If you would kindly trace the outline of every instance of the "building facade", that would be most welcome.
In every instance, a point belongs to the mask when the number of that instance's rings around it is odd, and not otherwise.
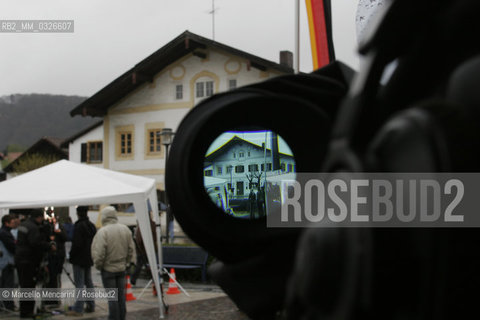
[[[166,153],[160,133],[165,127],[175,131],[183,118],[195,104],[211,95],[292,72],[291,65],[274,63],[186,31],[163,47],[145,59],[74,109],[70,115],[102,117],[103,124],[69,141],[70,160],[77,162],[87,159],[86,163],[118,171],[154,178],[157,182],[157,190],[164,190],[165,158]]]

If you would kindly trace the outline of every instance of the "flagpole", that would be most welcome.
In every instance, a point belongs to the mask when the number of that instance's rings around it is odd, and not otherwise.
[[[215,9],[214,0],[212,0],[212,40],[215,40]]]
[[[300,10],[300,0],[295,0],[295,50],[294,69],[295,73],[299,73],[300,63],[300,16],[299,18]]]

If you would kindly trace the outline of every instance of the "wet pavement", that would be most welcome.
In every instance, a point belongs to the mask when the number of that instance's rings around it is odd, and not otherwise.
[[[250,319],[242,313],[238,309],[229,298],[225,296],[226,297],[221,297],[174,305],[169,307],[169,313],[166,317],[166,319],[173,320],[182,319],[195,320],[199,319],[236,320]]]
[[[212,284],[192,283],[180,283],[187,292],[189,296],[183,293],[175,294],[165,294],[164,299],[167,305],[169,305],[168,312],[164,318],[170,320],[188,319],[196,320],[219,319],[239,320],[250,319],[240,311],[235,305],[218,286]],[[135,300],[127,301],[127,320],[159,319],[158,297],[154,296],[152,287],[146,279],[138,279],[136,285],[132,287],[132,292]],[[63,313],[68,310],[68,306],[73,305],[74,301],[65,300],[60,307],[53,309],[48,313],[44,314],[41,318],[56,320],[93,319],[108,319],[108,309],[106,300],[97,300],[96,305],[95,312],[91,313],[84,313],[82,317],[67,316]],[[12,313],[10,312],[0,311],[0,320],[20,319],[18,312]],[[95,271],[91,273],[95,287],[102,287],[99,273]],[[62,288],[72,288],[73,286],[65,273],[62,276]],[[71,266],[65,263],[66,271],[71,270]],[[168,288],[168,282],[165,285],[165,292]]]
[[[227,296],[214,298],[208,298],[196,301],[170,305],[167,312],[164,316],[164,319],[173,320],[205,320],[209,319],[222,320],[245,320],[250,319],[242,313],[238,309]],[[160,317],[158,306],[144,306],[139,310],[131,311],[133,304],[144,304],[141,302],[131,301],[127,303],[127,320],[159,319]],[[46,314],[38,318],[43,319],[61,320],[68,319],[93,319],[104,320],[108,319],[108,312],[105,310],[98,310],[93,313],[87,314],[81,317],[66,316],[62,314]],[[6,320],[15,319],[19,319],[18,314],[10,314],[0,313],[0,318]]]

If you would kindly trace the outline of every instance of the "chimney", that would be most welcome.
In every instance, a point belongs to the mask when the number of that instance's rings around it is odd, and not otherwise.
[[[278,144],[278,135],[275,133],[271,132],[271,136],[272,154],[272,163],[273,171],[278,170],[281,168],[279,151]]]
[[[280,65],[285,66],[289,68],[293,68],[293,53],[287,50],[283,50],[285,51],[280,51]]]

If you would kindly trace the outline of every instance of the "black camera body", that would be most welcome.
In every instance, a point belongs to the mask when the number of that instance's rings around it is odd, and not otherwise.
[[[51,236],[55,236],[54,227],[48,220],[43,220],[40,226],[39,225],[40,232],[44,238],[49,244],[49,250],[53,250],[51,249],[57,246],[56,241],[50,239]]]
[[[480,43],[471,36],[480,32],[480,4],[472,0],[448,1],[431,1],[391,0],[375,31],[359,48],[365,63],[357,74],[338,61],[310,74],[285,76],[208,98],[194,108],[181,123],[172,146],[166,172],[166,188],[175,217],[189,236],[219,260],[210,269],[211,276],[229,295],[236,304],[253,319],[275,318],[280,313],[291,319],[356,319],[360,318],[439,319],[459,318],[478,313],[476,306],[480,259],[476,245],[480,237],[475,229],[386,228],[266,228],[266,219],[235,219],[212,201],[206,190],[205,172],[213,172],[204,162],[210,146],[223,133],[269,130],[281,136],[291,148],[296,162],[296,172],[346,173],[351,172],[480,172],[480,144],[478,79],[480,75]],[[394,73],[385,81],[386,67],[395,64]],[[233,187],[231,183],[224,193],[229,200],[239,195],[229,192]],[[262,292],[252,292],[251,287],[262,284]],[[266,155],[275,152],[265,145],[261,149]]]

